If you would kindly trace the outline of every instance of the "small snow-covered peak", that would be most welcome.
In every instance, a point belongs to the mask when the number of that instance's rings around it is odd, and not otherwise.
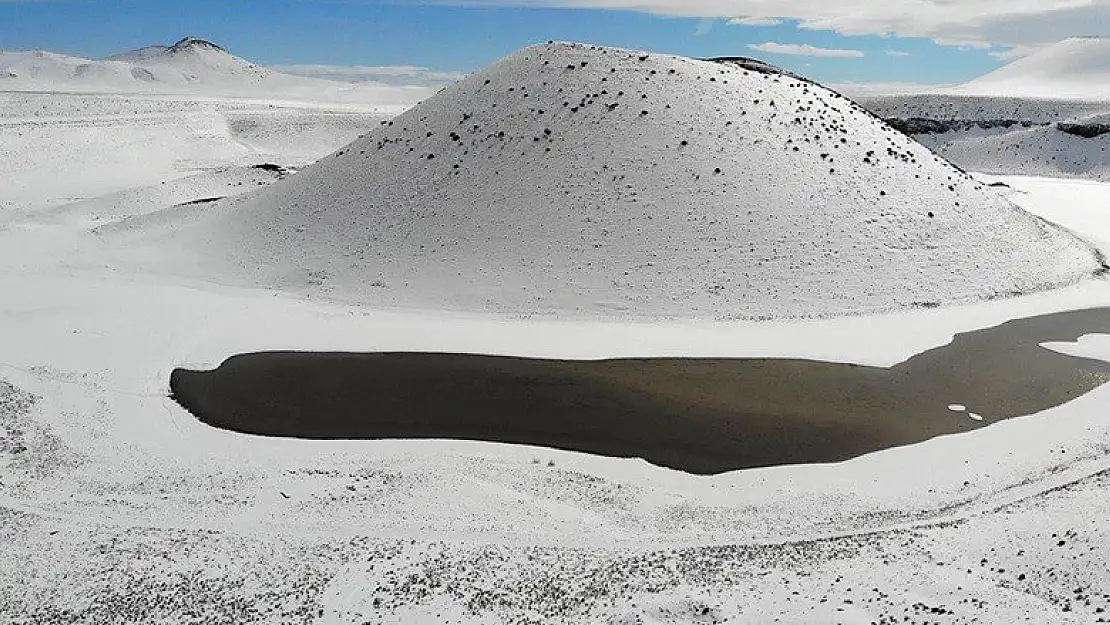
[[[139,64],[148,63],[165,63],[188,58],[204,58],[210,61],[223,60],[238,60],[224,48],[205,40],[193,37],[186,37],[171,45],[152,45],[106,57],[101,60]]]
[[[168,48],[167,51],[170,54],[178,54],[184,52],[202,50],[219,52],[229,54],[227,50],[209,41],[193,37],[185,37]]]

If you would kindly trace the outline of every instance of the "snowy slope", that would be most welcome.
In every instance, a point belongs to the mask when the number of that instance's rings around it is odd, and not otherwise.
[[[863,106],[966,170],[991,173],[1067,177],[1110,180],[1110,124],[1110,102],[980,96],[916,95],[912,96],[874,96],[860,99]],[[1092,133],[1076,132],[1077,128]]]
[[[0,188],[0,223],[11,213],[36,210],[226,167],[273,162],[290,168],[308,164],[359,137],[392,113],[350,106],[181,96],[148,95],[28,93],[0,93]],[[147,212],[171,205],[165,204],[147,207]]]
[[[1012,174],[1059,177],[1074,177],[1097,180],[1110,180],[1110,134],[1088,139],[1060,131],[1055,125],[1041,127],[1021,128],[1006,132],[969,131],[917,136],[918,140],[954,162],[973,171],[996,174]]]
[[[393,86],[369,82],[354,84],[288,75],[259,66],[231,54],[219,46],[203,40],[186,38],[171,46],[151,46],[99,60],[84,59],[39,51],[27,52],[0,52],[0,91],[61,91],[70,92],[192,94],[214,96],[303,100],[384,106],[410,105],[431,94],[433,90],[423,87]]]
[[[166,55],[173,46],[156,45],[152,45],[129,51],[120,53],[106,57],[101,60],[108,61],[116,61],[130,63],[139,63],[149,61],[156,61]],[[203,43],[208,43],[211,48],[223,49],[208,42]],[[181,42],[189,41],[188,37]]]
[[[377,305],[545,314],[751,318],[827,315],[915,306],[932,306],[1039,289],[1077,280],[1099,269],[1099,262],[1088,245],[1028,214],[842,97],[803,80],[716,63],[574,44],[553,44],[524,50],[452,87],[299,174],[255,194],[137,221],[102,233],[107,238],[138,237],[119,247],[146,249],[120,261],[220,282],[291,290]]]
[[[954,89],[955,94],[1064,99],[1087,99],[1104,100],[1110,98],[1110,38],[1094,37],[1068,38],[1015,61],[997,70]]]

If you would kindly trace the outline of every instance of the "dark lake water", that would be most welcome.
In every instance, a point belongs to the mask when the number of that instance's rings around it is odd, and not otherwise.
[[[693,359],[677,358],[570,361],[437,353],[334,353],[268,352],[233,356],[214,371],[175,370],[170,378],[173,397],[200,420],[215,427],[258,435],[312,439],[462,439],[533,445],[619,457],[639,457],[658,465],[703,475],[773,465],[841,461],[875,451],[984,427],[1003,419],[1033,414],[1080,397],[1110,380],[1110,363],[1059,354],[1038,345],[1045,342],[1073,341],[1086,334],[1110,332],[1110,307],[1019,319],[991,328],[957,335],[952,343],[923,353],[893,367],[883,368],[790,359]],[[949,409],[949,404],[963,404],[983,421]]]

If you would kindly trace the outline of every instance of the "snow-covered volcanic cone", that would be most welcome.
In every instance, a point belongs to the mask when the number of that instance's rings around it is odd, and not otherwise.
[[[720,63],[560,42],[523,50],[443,92],[293,177],[252,194],[187,209],[177,208],[123,229],[139,236],[143,264],[223,282],[304,291],[375,305],[533,313],[605,314],[676,317],[761,318],[836,314],[954,303],[1046,288],[1081,279],[1102,267],[1095,251],[1069,233],[1031,216],[848,100],[813,83],[738,63]]]

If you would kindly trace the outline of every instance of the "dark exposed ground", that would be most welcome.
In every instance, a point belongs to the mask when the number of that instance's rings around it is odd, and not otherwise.
[[[176,369],[170,378],[174,398],[201,420],[213,426],[253,434],[314,439],[428,438],[482,440],[550,447],[620,457],[641,457],[656,464],[702,475],[772,465],[841,461],[882,449],[973,429],[1001,419],[1032,414],[1071,401],[1110,380],[1110,364],[1060,354],[1038,346],[1045,341],[1072,341],[1086,334],[1110,332],[1110,307],[1015,320],[994,328],[957,335],[953,343],[921,354],[890,368],[783,359],[634,359],[599,361],[560,361],[453,354],[384,353],[368,354],[272,352],[234,356],[210,373]],[[947,408],[953,402],[985,417],[980,423]]]

